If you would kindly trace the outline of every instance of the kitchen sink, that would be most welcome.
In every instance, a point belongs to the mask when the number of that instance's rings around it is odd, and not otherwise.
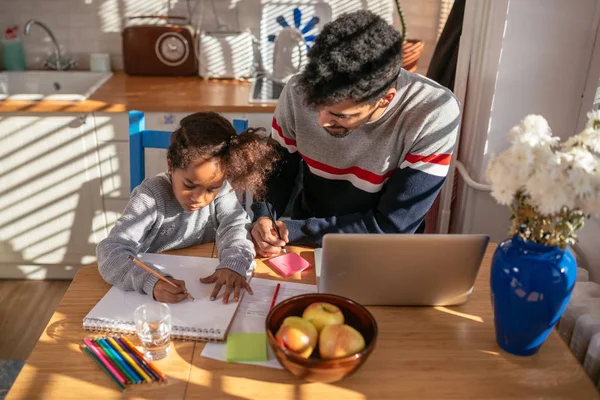
[[[0,100],[59,100],[78,101],[87,99],[91,95],[112,76],[112,73],[77,71],[5,71],[0,74]]]

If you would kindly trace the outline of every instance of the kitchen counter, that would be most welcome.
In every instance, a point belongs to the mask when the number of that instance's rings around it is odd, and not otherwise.
[[[197,77],[147,77],[129,76],[122,72],[115,72],[112,78],[99,88],[94,94],[84,101],[16,101],[12,100],[0,101],[0,112],[16,112],[20,111],[37,112],[125,112],[132,110],[170,112],[193,112],[202,111],[256,113],[273,113],[276,104],[263,103],[259,104],[249,103],[251,83],[232,80],[207,80]]]

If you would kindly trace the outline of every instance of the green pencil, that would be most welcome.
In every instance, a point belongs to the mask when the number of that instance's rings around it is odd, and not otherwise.
[[[126,368],[117,360],[109,349],[107,349],[106,344],[102,340],[98,339],[94,339],[94,343],[98,345],[118,369],[128,378],[130,382],[134,383],[138,383],[138,380],[132,376]]]
[[[84,350],[91,356],[94,360],[106,373],[119,387],[121,391],[125,391],[125,386],[120,383],[116,378],[103,364],[98,358],[87,346],[83,345]]]

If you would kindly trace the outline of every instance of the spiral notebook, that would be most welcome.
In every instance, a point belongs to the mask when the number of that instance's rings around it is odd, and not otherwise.
[[[203,284],[199,282],[199,278],[211,275],[219,263],[218,259],[183,256],[179,256],[144,253],[139,255],[139,259],[147,263],[151,263],[162,272],[170,275],[177,279],[184,280],[189,293],[196,299],[188,300],[175,304],[169,304],[172,316],[172,327],[171,338],[202,341],[224,341],[239,305],[240,304],[232,301],[228,304],[222,304],[223,289],[215,301],[209,300],[214,284]],[[83,330],[129,334],[135,334],[135,327],[133,319],[134,310],[139,306],[145,303],[154,301],[150,296],[131,291],[123,291],[113,286],[108,292],[83,319]]]

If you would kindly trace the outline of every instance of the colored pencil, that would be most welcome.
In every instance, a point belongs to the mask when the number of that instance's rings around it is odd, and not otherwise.
[[[105,353],[112,359],[114,363],[118,365],[120,369],[124,372],[133,383],[141,383],[141,378],[137,376],[137,374],[129,368],[127,364],[122,360],[120,358],[107,342],[102,338],[100,338],[95,340],[96,343],[101,346]]]
[[[105,366],[119,381],[122,385],[126,383],[126,379],[110,362],[92,343],[88,338],[84,339],[84,343]]]
[[[105,372],[113,381],[117,384],[121,391],[125,391],[125,386],[118,380],[116,376],[111,373],[110,371],[94,353],[88,346],[84,345],[82,347],[94,360]]]
[[[115,369],[121,373],[125,380],[129,383],[137,383],[132,378],[130,374],[116,361],[110,352],[106,351],[102,345],[95,339],[91,339],[90,342],[93,348],[95,349],[106,358]]]
[[[138,382],[135,376],[131,374],[129,370],[125,368],[125,366],[116,359],[115,356],[106,343],[101,341],[98,337],[91,342],[99,349],[99,351],[103,352],[106,356],[121,373],[126,376],[129,383],[133,384]]]
[[[280,283],[278,283],[275,290],[270,307],[270,311],[272,309],[275,304],[278,294],[280,287]]]
[[[122,364],[134,378],[137,383],[142,383],[144,379],[137,372],[134,368],[130,367],[126,360],[122,357],[118,351],[110,341],[105,337],[101,339],[106,346],[112,353],[116,360]]]
[[[151,370],[155,373],[165,382],[167,382],[167,378],[166,375],[161,372],[150,360],[146,359],[143,355],[133,344],[128,338],[124,337],[122,337],[123,342],[141,359],[146,363]]]
[[[176,288],[180,288],[178,286],[160,274],[149,267],[139,260],[133,257],[129,256],[129,259],[133,261],[134,263],[161,280]],[[189,299],[194,300],[194,297],[186,291],[185,293]]]
[[[125,352],[127,352],[132,359],[137,363],[152,380],[161,381],[160,377],[149,368],[146,363],[130,350],[128,346],[124,342],[120,337],[114,337],[115,340]]]
[[[140,376],[148,383],[151,383],[152,381],[151,377],[146,374],[140,367],[121,347],[117,341],[112,337],[108,337],[107,340],[112,346],[120,355],[138,374]]]

